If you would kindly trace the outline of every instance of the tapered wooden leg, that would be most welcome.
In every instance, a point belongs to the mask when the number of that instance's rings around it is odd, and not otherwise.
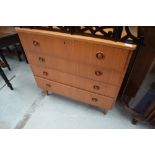
[[[134,117],[132,120],[132,124],[135,125],[138,123],[138,119],[137,121]]]
[[[105,116],[108,112],[108,110],[102,109],[102,110]]]
[[[45,95],[48,95],[48,91],[47,90],[43,90]]]
[[[106,115],[108,112],[109,111],[103,108],[100,108],[104,115]]]

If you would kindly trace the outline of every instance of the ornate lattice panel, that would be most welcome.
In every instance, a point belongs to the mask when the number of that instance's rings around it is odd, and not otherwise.
[[[116,41],[128,43],[135,44],[141,44],[142,42],[142,38],[143,38],[141,34],[139,36],[139,32],[135,31],[131,31],[134,29],[138,29],[137,27],[121,26],[30,26],[27,28],[36,29],[41,29],[51,31],[56,31],[65,33],[69,33],[73,35],[75,34],[78,35],[82,35],[87,36],[101,38]],[[138,33],[135,33],[136,32]]]
[[[107,39],[112,40],[116,40],[120,37],[122,29],[122,27],[106,26],[80,26],[78,27],[77,28],[76,33],[82,35],[86,35],[96,37]]]

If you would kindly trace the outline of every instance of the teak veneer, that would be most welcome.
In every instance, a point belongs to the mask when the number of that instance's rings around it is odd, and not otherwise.
[[[118,94],[120,88],[129,63],[132,54],[136,47],[136,45],[112,41],[103,39],[84,36],[67,34],[65,33],[40,30],[25,28],[16,28],[20,38],[22,44],[27,56],[35,78],[38,86],[44,90],[44,92],[48,94],[48,91],[52,91],[54,93],[89,104],[93,105],[105,110],[112,109]]]

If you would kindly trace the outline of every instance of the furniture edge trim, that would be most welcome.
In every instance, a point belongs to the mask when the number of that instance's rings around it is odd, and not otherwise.
[[[32,29],[32,30],[28,28],[22,28],[16,27],[15,30],[20,33],[24,32],[34,34],[43,34],[47,36],[54,36],[62,38],[62,37],[64,38],[65,37],[70,39],[79,40],[83,40],[88,42],[92,42],[107,45],[105,46],[109,46],[123,49],[130,50],[132,51],[136,49],[137,45],[133,44],[124,43],[120,42],[117,41],[117,42],[109,40],[97,38],[90,37],[78,35],[73,35],[65,33],[59,32],[50,31],[42,30]]]

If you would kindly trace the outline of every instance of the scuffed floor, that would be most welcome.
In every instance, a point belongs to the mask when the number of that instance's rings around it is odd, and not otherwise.
[[[44,95],[41,90],[37,87],[30,68],[28,64],[25,63],[25,61],[21,62],[15,59],[7,58],[12,70],[11,72],[5,69],[6,76],[10,79],[13,86],[15,90],[12,91],[7,87],[0,77],[0,128],[14,128],[18,129],[25,128],[87,128],[85,129],[92,128],[117,128],[134,129],[151,128],[146,124],[140,123],[136,125],[132,125],[130,115],[125,111],[118,105],[115,106],[112,111],[109,111],[107,115],[104,115],[103,112],[93,107],[79,103],[79,102],[64,98],[54,94],[47,96]]]

